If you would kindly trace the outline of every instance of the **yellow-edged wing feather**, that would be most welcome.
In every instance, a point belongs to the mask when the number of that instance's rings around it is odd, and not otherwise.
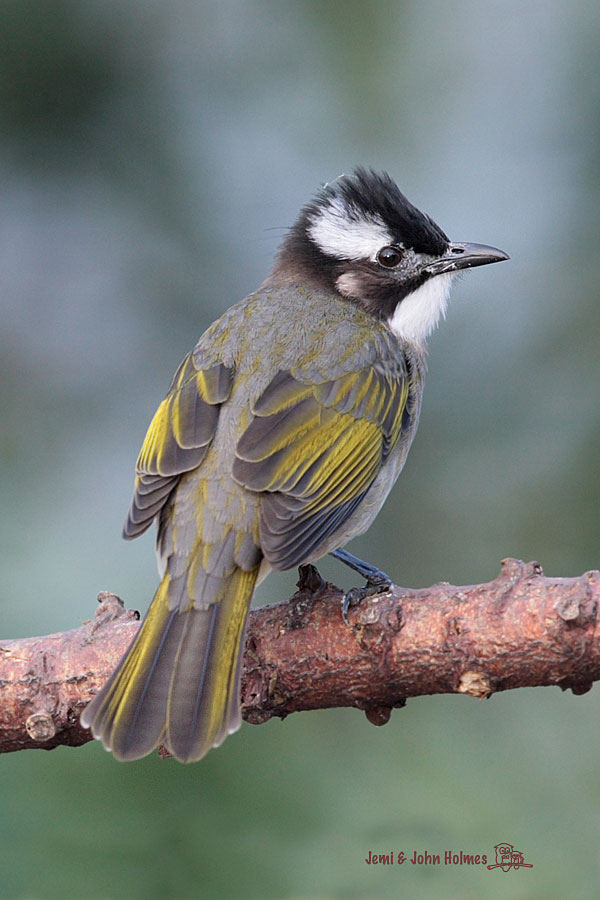
[[[274,568],[286,569],[307,560],[350,516],[367,492],[402,434],[410,426],[409,379],[404,360],[400,358],[387,368],[376,364],[343,375],[334,380],[314,385],[302,379],[301,373],[279,372],[252,408],[253,418],[238,443],[233,471],[234,478],[248,489],[265,493],[262,503],[260,528],[261,550]]]
[[[220,406],[230,395],[234,371],[221,363],[204,370],[196,368],[193,354],[189,354],[181,364],[173,379],[167,395],[158,408],[149,427],[137,461],[134,494],[122,535],[128,539],[134,538],[146,530],[162,507],[182,474],[195,468],[202,462],[216,430]]]

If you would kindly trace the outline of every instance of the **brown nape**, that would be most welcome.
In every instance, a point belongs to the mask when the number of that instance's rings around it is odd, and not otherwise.
[[[272,270],[265,283],[276,282],[280,284],[284,282],[301,284],[330,293],[339,294],[336,287],[337,278],[344,270],[345,264],[326,255],[307,237],[306,224],[301,219],[290,230],[280,247]]]

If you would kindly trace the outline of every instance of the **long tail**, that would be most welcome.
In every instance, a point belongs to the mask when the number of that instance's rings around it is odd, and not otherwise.
[[[258,571],[245,572],[237,568],[222,580],[218,591],[219,601],[203,609],[193,608],[191,602],[181,602],[185,589],[186,576],[174,579],[167,573],[160,584],[139,633],[116,669],[82,714],[81,721],[120,760],[132,760],[145,756],[162,743],[181,762],[197,761],[241,726],[240,677],[244,626]]]

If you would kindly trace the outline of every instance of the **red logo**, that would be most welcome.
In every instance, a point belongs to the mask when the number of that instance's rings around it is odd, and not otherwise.
[[[511,869],[518,869],[522,867],[533,867],[533,864],[529,864],[524,861],[523,853],[514,849],[513,845],[505,842],[495,845],[496,860],[495,864],[486,865],[488,869],[502,868],[502,871],[507,872]]]

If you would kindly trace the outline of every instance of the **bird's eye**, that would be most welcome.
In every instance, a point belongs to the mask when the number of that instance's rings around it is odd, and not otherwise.
[[[379,264],[387,268],[392,268],[397,266],[400,262],[402,258],[402,253],[398,248],[391,246],[386,246],[377,253],[376,259]]]

